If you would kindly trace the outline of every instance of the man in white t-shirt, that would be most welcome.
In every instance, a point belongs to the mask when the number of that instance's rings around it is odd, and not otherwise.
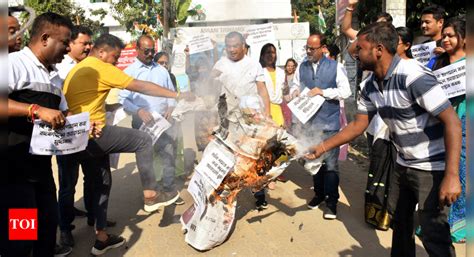
[[[221,86],[221,95],[225,94],[227,105],[227,119],[230,121],[228,130],[235,131],[242,129],[238,124],[239,117],[241,117],[239,105],[242,98],[249,96],[260,96],[264,109],[264,114],[270,118],[270,101],[268,92],[266,88],[263,68],[259,63],[246,55],[247,51],[245,39],[239,32],[229,32],[225,38],[225,42],[226,56],[222,57],[214,66],[211,72],[211,78],[215,79],[216,83]],[[261,190],[254,195],[257,200],[256,205],[258,210],[267,208],[264,190]],[[238,140],[234,143],[238,144]]]
[[[61,63],[56,64],[60,78],[64,81],[70,70],[78,63],[87,57],[92,47],[92,38],[93,32],[88,28],[84,26],[74,26],[71,32],[71,40],[69,46],[71,50],[68,54],[64,55],[64,58]]]
[[[241,33],[235,32],[229,32],[225,38],[225,47],[227,56],[222,58],[215,64],[211,73],[211,77],[213,78],[222,86],[221,93],[226,95],[228,110],[228,117],[231,122],[237,122],[237,113],[241,96],[251,96],[258,95],[262,98],[266,113],[269,117],[270,113],[270,102],[267,90],[264,81],[264,76],[263,69],[259,63],[245,55],[245,40]]]

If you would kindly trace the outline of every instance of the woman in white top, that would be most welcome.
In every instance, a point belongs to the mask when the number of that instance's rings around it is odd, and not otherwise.
[[[271,115],[273,120],[277,125],[282,126],[284,125],[284,120],[282,110],[280,106],[282,102],[283,94],[283,89],[285,81],[285,73],[283,69],[276,67],[276,61],[277,57],[275,45],[268,43],[263,46],[261,50],[260,57],[260,63],[264,69],[265,84],[267,89],[271,104],[270,105]]]

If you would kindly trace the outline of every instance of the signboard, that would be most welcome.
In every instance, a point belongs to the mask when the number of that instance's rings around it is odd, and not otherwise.
[[[126,68],[135,61],[136,55],[137,57],[137,52],[134,46],[131,46],[127,47],[122,50],[116,66],[120,69],[123,70]]]
[[[66,117],[66,123],[62,128],[54,129],[48,124],[38,119],[34,121],[33,129],[29,153],[37,155],[62,155],[75,153],[84,150],[87,146],[89,136],[90,124],[88,112],[78,114]]]
[[[312,97],[306,96],[309,90],[307,87],[301,92],[300,96],[294,99],[288,103],[288,106],[294,115],[304,124],[316,113],[325,101],[324,97],[317,95]]]
[[[437,79],[442,85],[441,86],[445,92],[448,98],[450,98],[461,95],[466,94],[466,62],[467,61],[463,60],[437,70],[433,71],[433,72]]]
[[[167,130],[167,129],[171,127],[171,124],[162,116],[156,112],[152,112],[152,116],[154,117],[154,122],[153,122],[149,124],[142,123],[142,124],[139,129],[139,130],[143,131],[147,133],[152,137],[152,141],[153,145],[154,145],[163,132]]]
[[[176,76],[185,73],[185,62],[186,58],[184,50],[190,39],[197,35],[205,35],[210,37],[210,39],[216,42],[218,49],[218,57],[222,56],[224,52],[224,48],[225,36],[230,32],[235,31],[243,34],[248,33],[247,42],[251,47],[248,55],[253,59],[258,61],[262,45],[266,43],[272,43],[283,52],[295,55],[294,45],[290,45],[289,42],[282,43],[283,40],[292,41],[301,40],[305,43],[310,33],[308,21],[301,23],[271,23],[255,25],[210,26],[206,27],[181,27],[170,30],[170,37],[174,38],[172,64],[172,71]],[[283,65],[286,61],[287,56],[279,55],[277,61],[279,65]],[[306,52],[301,52],[301,48],[297,44],[299,55],[303,56]]]
[[[414,58],[415,59],[421,63],[426,66],[426,65],[433,56],[433,51],[436,47],[436,41],[432,41],[427,43],[415,45],[411,47],[411,51]]]

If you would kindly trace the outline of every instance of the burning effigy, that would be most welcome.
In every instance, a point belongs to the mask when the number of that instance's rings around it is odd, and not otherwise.
[[[227,238],[234,222],[238,193],[245,188],[250,188],[254,192],[259,191],[283,172],[288,165],[287,158],[279,158],[285,155],[290,157],[295,155],[296,149],[296,139],[264,115],[262,102],[260,98],[255,96],[242,96],[237,114],[237,122],[230,122],[227,118],[227,109],[226,98],[223,94],[219,99],[218,107],[219,125],[215,128],[212,136],[203,153],[202,159],[196,167],[188,187],[188,191],[194,199],[194,204],[184,212],[180,219],[186,233],[185,241],[193,247],[199,250],[208,250],[224,242]]]

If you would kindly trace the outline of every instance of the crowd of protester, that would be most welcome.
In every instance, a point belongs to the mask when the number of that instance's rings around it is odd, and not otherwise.
[[[271,42],[262,47],[258,62],[249,57],[245,36],[236,31],[226,34],[224,55],[219,58],[216,44],[192,66],[188,47],[186,51],[186,69],[191,91],[182,93],[175,76],[170,71],[172,58],[165,52],[156,52],[154,39],[147,35],[140,36],[136,43],[137,59],[123,71],[115,66],[124,47],[122,40],[110,34],[103,34],[92,40],[94,33],[86,27],[73,25],[70,18],[49,11],[35,18],[25,47],[21,35],[8,41],[8,144],[9,164],[0,189],[3,195],[14,195],[2,199],[2,205],[12,208],[38,208],[38,241],[8,241],[3,223],[0,250],[0,256],[64,256],[70,253],[75,243],[72,223],[77,216],[87,216],[87,225],[95,227],[96,239],[90,253],[98,255],[124,244],[126,238],[106,232],[118,222],[107,219],[108,200],[112,186],[110,153],[135,153],[137,166],[143,191],[144,211],[151,213],[164,206],[184,203],[175,182],[178,153],[183,150],[182,133],[187,133],[170,116],[180,99],[192,101],[197,97],[216,100],[220,94],[226,94],[229,126],[238,129],[238,108],[241,98],[251,95],[261,97],[266,116],[276,124],[304,139],[311,145],[306,151],[304,168],[312,175],[314,196],[307,204],[309,209],[323,208],[323,219],[336,220],[339,197],[339,146],[365,133],[370,148],[366,206],[378,205],[389,222],[374,225],[377,229],[393,229],[391,256],[415,256],[415,210],[420,224],[416,232],[430,256],[455,256],[453,243],[465,242],[466,140],[466,95],[447,98],[433,72],[465,59],[465,21],[457,17],[446,18],[442,6],[429,5],[421,12],[420,29],[427,42],[436,41],[433,58],[424,66],[414,59],[410,49],[414,44],[413,28],[393,27],[391,14],[381,12],[375,21],[357,31],[352,28],[352,15],[359,0],[349,0],[340,30],[351,42],[343,49],[328,42],[324,34],[316,31],[307,38],[305,59],[299,63],[290,57],[282,68],[277,66],[277,49]],[[91,128],[86,150],[72,154],[56,156],[59,182],[57,190],[53,178],[52,155],[33,155],[29,151],[34,119],[40,119],[55,129],[65,126],[65,117],[89,111]],[[341,128],[341,103],[352,95],[348,74],[338,56],[346,51],[356,60],[361,77],[357,87],[360,91],[354,121]],[[319,111],[304,125],[292,114],[287,104],[301,95],[306,87],[308,97],[320,96],[325,99]],[[172,124],[153,145],[150,135],[138,129],[143,125],[153,124],[155,111]],[[109,125],[105,112],[114,110],[120,105],[132,117],[131,128]],[[74,197],[80,166],[84,176],[84,211],[74,207]],[[254,193],[257,210],[266,209],[265,189]],[[20,24],[14,16],[8,15],[8,31],[10,36],[20,29]],[[163,169],[162,181],[157,181],[153,165],[157,157]],[[108,105],[109,91],[118,90],[115,105]],[[388,184],[374,187],[373,177],[381,178]],[[191,155],[186,162],[193,166],[195,155]],[[58,228],[60,237],[56,238]]]

